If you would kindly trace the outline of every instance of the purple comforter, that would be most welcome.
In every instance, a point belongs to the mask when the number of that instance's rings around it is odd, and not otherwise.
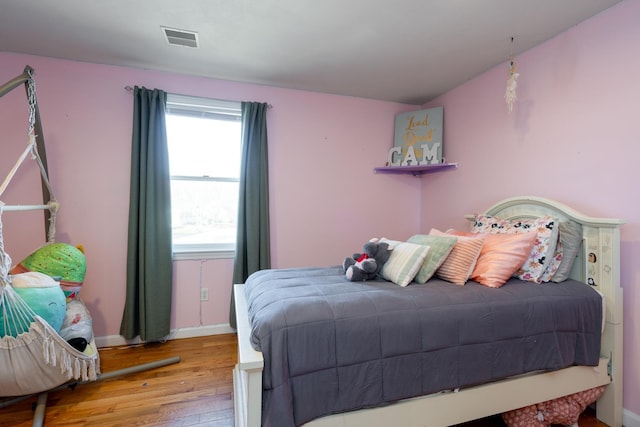
[[[265,365],[263,375],[263,426],[290,426],[302,424],[320,416],[381,405],[403,399],[492,381],[536,370],[554,370],[574,365],[598,365],[600,350],[602,305],[601,296],[587,285],[571,280],[556,284],[536,284],[513,279],[497,290],[471,282],[461,286],[434,279],[423,285],[413,284],[405,288],[386,281],[348,282],[340,266],[327,268],[266,270],[255,273],[246,281],[246,293],[252,330],[252,346],[263,353]]]

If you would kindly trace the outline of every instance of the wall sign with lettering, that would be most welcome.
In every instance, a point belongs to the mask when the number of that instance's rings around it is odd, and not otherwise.
[[[413,166],[443,163],[442,145],[443,141],[443,107],[435,107],[422,110],[400,113],[395,116],[394,146],[389,150],[386,166]]]

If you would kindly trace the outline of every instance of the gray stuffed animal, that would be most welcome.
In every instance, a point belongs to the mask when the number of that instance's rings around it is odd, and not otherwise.
[[[359,281],[372,280],[377,278],[383,266],[389,259],[393,248],[386,242],[379,242],[378,239],[373,239],[364,244],[364,253],[354,253],[352,257],[346,257],[343,263],[343,268],[345,272],[345,277],[351,281]]]

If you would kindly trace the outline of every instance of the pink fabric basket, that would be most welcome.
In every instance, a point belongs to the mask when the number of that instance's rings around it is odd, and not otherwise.
[[[567,426],[577,426],[578,420],[581,413],[585,410],[587,406],[599,399],[605,390],[604,386],[601,386],[566,396],[503,413],[502,418],[508,427],[547,427],[553,424],[557,424]]]

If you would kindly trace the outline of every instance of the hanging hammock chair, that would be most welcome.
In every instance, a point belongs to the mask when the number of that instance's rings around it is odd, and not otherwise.
[[[93,338],[83,353],[75,348],[59,335],[55,328],[39,315],[24,300],[11,284],[19,277],[11,274],[12,260],[5,250],[2,226],[2,214],[6,211],[35,210],[40,209],[45,210],[45,225],[48,245],[55,241],[55,223],[58,204],[53,194],[46,169],[46,156],[41,157],[40,150],[44,155],[44,146],[41,137],[42,132],[37,108],[33,70],[27,66],[23,74],[0,87],[0,97],[9,91],[23,83],[26,87],[29,106],[29,126],[27,147],[17,161],[0,188],[0,198],[17,170],[29,155],[35,160],[40,170],[43,187],[43,198],[49,198],[45,205],[25,205],[7,206],[0,200],[0,397],[22,396],[45,392],[73,380],[90,381],[96,380],[100,374],[99,358]]]

